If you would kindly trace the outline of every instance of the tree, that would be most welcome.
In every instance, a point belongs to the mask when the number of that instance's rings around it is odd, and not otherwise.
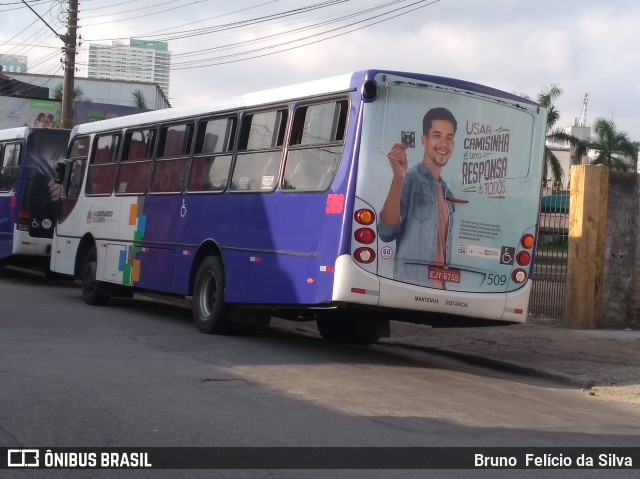
[[[147,108],[146,98],[145,98],[144,94],[141,90],[137,89],[132,92],[134,105],[139,108],[143,108],[141,109]]]
[[[545,107],[547,111],[547,119],[545,133],[546,140],[551,141],[566,141],[566,133],[559,129],[554,128],[555,124],[560,119],[560,114],[554,104],[555,100],[563,93],[562,89],[555,83],[550,86],[543,89],[537,96],[537,101]],[[544,151],[544,155],[543,178],[547,178],[549,169],[551,168],[554,184],[561,184],[564,173],[563,169],[558,159],[552,150],[545,144]]]
[[[84,97],[84,93],[81,87],[75,86],[73,90],[73,101],[91,101]],[[54,89],[53,94],[53,99],[58,101],[62,101],[63,97],[63,86],[60,82]]]
[[[602,118],[597,118],[594,123],[594,128],[595,138],[586,145],[588,149],[595,150],[596,154],[595,158],[590,164],[607,166],[615,170],[629,171],[633,166],[634,170],[637,163],[638,147],[629,138],[626,132],[619,131],[613,121]]]

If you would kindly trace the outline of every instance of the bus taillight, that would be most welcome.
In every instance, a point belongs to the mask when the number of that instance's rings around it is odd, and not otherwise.
[[[517,254],[516,259],[518,265],[522,266],[526,266],[530,264],[531,259],[531,255],[526,251],[522,251]]]
[[[25,231],[27,231],[30,223],[31,223],[31,215],[29,210],[20,209],[18,213],[18,217],[17,226],[18,230]]]
[[[375,259],[376,255],[372,248],[365,247],[360,247],[355,250],[353,254],[355,260],[361,263],[366,264],[372,263]]]
[[[375,214],[372,210],[366,209],[360,209],[354,213],[354,220],[359,224],[367,226],[372,224],[375,220]]]
[[[513,271],[512,275],[512,279],[515,283],[519,284],[524,283],[527,278],[527,274],[525,270],[521,269],[517,269]]]
[[[355,240],[360,243],[369,245],[373,243],[376,239],[376,235],[374,231],[370,228],[361,228],[355,231],[354,236]]]
[[[521,246],[527,249],[531,249],[533,248],[535,243],[535,239],[533,235],[529,234],[524,234],[521,239]]]

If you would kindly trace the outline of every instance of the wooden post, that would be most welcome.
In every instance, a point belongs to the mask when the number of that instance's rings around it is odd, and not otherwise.
[[[593,329],[599,326],[602,316],[602,293],[605,240],[608,200],[609,168],[591,165],[571,166],[569,236],[565,311],[566,325],[571,328],[580,329]]]

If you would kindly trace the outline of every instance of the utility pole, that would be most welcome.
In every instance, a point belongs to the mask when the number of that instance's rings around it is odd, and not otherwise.
[[[78,0],[69,0],[67,35],[61,35],[61,39],[64,41],[65,45],[63,49],[64,53],[64,72],[63,93],[61,119],[61,128],[71,128],[73,125],[73,109],[74,87],[75,63],[76,50],[77,30]]]

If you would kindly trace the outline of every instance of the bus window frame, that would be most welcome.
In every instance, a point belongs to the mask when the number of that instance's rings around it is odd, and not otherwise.
[[[335,96],[337,97],[319,98],[311,100],[297,102],[294,106],[291,116],[289,134],[285,148],[284,158],[279,186],[282,193],[287,194],[321,194],[326,192],[330,189],[332,185],[343,158],[350,121],[351,100],[350,96]],[[323,188],[312,188],[304,189],[286,188],[284,185],[286,178],[287,167],[289,163],[289,156],[291,152],[298,152],[306,150],[330,150],[332,149],[340,149],[341,151],[337,156],[339,161],[328,166],[325,176],[329,174],[327,185]],[[300,131],[300,137],[295,145],[291,143],[295,134],[294,127],[296,120],[296,113],[299,109],[328,103],[332,103],[337,107],[340,103],[344,103],[344,110],[333,119],[334,123],[331,134],[333,138],[333,141],[321,143],[310,144],[302,142],[303,135],[303,130]],[[337,140],[341,122],[344,123],[341,133],[342,138]],[[296,168],[302,164],[299,162]]]
[[[174,121],[166,123],[161,123],[157,125],[157,141],[153,161],[152,170],[150,174],[147,190],[150,195],[158,195],[177,194],[184,191],[188,181],[190,168],[190,164],[194,149],[194,140],[196,128],[196,121],[192,117],[181,121]],[[183,166],[178,170],[182,172],[182,176],[179,182],[179,189],[159,190],[154,190],[154,182],[157,172],[165,168],[169,171],[168,166],[172,163],[176,163]],[[184,126],[186,131],[186,138],[183,138],[182,154],[179,156],[172,155],[168,156],[164,156],[164,149],[166,145],[169,129],[178,126]],[[186,142],[186,152],[184,142]],[[163,156],[159,156],[161,151]]]
[[[121,130],[116,130],[99,133],[95,135],[92,142],[87,160],[87,168],[85,188],[85,196],[93,197],[96,196],[110,196],[114,192],[119,173],[119,162],[123,146],[123,134]],[[115,171],[111,191],[99,193],[87,192],[87,187],[91,178],[91,172],[94,167],[99,171],[108,167],[112,167]],[[115,157],[113,162],[110,161],[105,163],[94,163],[100,139],[108,136],[118,138],[118,145],[116,146]]]
[[[158,130],[158,124],[148,124],[146,125],[137,125],[134,127],[125,129],[123,136],[123,143],[118,166],[118,172],[114,192],[115,196],[142,196],[148,193],[153,169],[153,163],[157,146]],[[148,165],[147,180],[144,190],[140,191],[120,191],[121,177],[124,165],[127,170],[130,165],[140,165],[143,164]],[[145,158],[132,160],[127,159],[130,153],[132,135],[137,132],[150,132],[151,136],[150,145],[146,142]]]
[[[198,118],[195,128],[192,152],[190,159],[185,190],[188,194],[221,194],[229,189],[235,161],[235,156],[239,139],[240,127],[239,129],[241,113],[236,111],[217,115]],[[203,160],[210,159],[212,165],[220,157],[229,157],[229,162],[226,181],[216,189],[191,190],[189,186],[191,183],[191,176],[194,169],[194,163],[199,160]],[[217,120],[227,120],[227,135],[225,139],[225,148],[220,152],[204,152],[204,135],[206,132],[206,125]],[[202,133],[203,138],[200,137]]]
[[[235,194],[271,194],[277,189],[280,182],[284,157],[284,153],[289,133],[289,124],[291,117],[291,103],[285,104],[278,104],[260,108],[243,110],[240,116],[234,155],[231,169],[228,187],[229,192]],[[278,164],[278,168],[275,174],[270,188],[265,188],[261,187],[252,189],[234,188],[235,175],[239,162],[239,158],[244,158],[252,155],[273,154],[279,152],[280,157]],[[282,115],[276,120],[279,125],[279,129],[277,133],[274,130],[273,137],[275,140],[275,146],[270,148],[262,148],[250,149],[246,148],[251,136],[251,128],[245,129],[245,118],[258,114],[274,112]],[[266,166],[263,172],[265,173],[272,158],[266,161]],[[245,140],[244,135],[247,134],[246,140],[247,144],[241,145]],[[262,174],[262,180],[269,175]],[[250,179],[254,177],[241,177]],[[283,119],[282,114],[287,116]]]
[[[23,152],[25,147],[24,140],[13,140],[4,142],[0,146],[0,174],[6,168],[10,168],[17,171],[17,175],[13,177],[13,178],[7,188],[0,188],[0,193],[8,193],[12,191],[15,187],[17,183],[20,179],[21,173],[21,168]],[[4,156],[6,149],[8,145],[18,145],[17,164],[9,166],[5,166],[4,163],[5,158]]]

